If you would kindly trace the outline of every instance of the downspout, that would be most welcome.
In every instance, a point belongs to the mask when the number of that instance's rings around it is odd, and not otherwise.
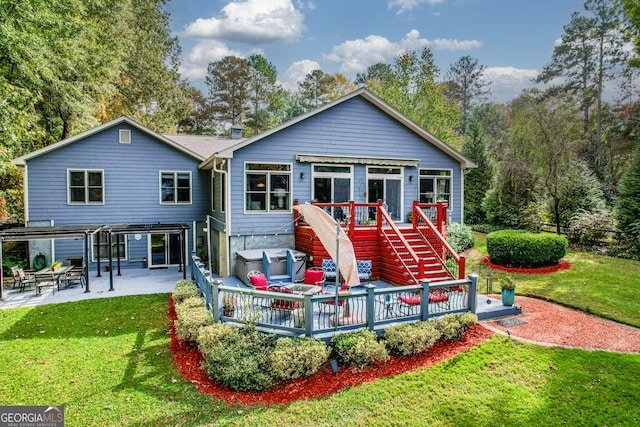
[[[228,253],[230,248],[231,224],[231,204],[230,197],[231,193],[230,188],[230,181],[229,177],[228,170],[218,169],[218,164],[214,155],[213,166],[213,171],[224,175],[225,177],[224,183],[225,185],[224,192],[225,198],[224,202],[225,208],[225,222],[227,245],[226,267],[226,271],[230,274],[230,254]],[[227,159],[222,159],[221,165],[225,165],[229,170],[230,165],[227,161]]]
[[[28,205],[29,207],[28,196],[29,192],[28,191],[28,169],[26,161],[24,165],[23,180],[23,193],[24,195],[23,200],[24,220],[25,226],[29,220],[29,212]]]

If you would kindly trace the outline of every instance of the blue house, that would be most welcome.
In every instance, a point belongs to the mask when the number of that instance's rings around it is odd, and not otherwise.
[[[235,274],[236,252],[250,249],[293,248],[295,244],[293,204],[314,201],[322,203],[375,203],[380,199],[394,223],[405,223],[415,200],[423,203],[448,202],[448,222],[463,222],[464,171],[475,166],[471,161],[417,125],[367,90],[363,88],[252,138],[244,139],[235,128],[230,139],[189,135],[160,135],[124,117],[16,159],[25,171],[25,212],[28,225],[187,223],[190,228],[182,254],[205,249],[209,241],[213,267],[222,277]],[[179,242],[174,234],[152,234],[146,235],[128,235],[119,243],[123,265],[151,268],[175,265],[180,257]],[[52,244],[51,258],[64,259],[81,253],[73,241]],[[95,262],[98,251],[106,252],[106,239],[94,239],[91,262]]]

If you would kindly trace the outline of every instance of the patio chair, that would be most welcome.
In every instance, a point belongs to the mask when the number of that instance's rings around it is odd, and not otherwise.
[[[369,283],[370,281],[372,266],[372,260],[356,260],[357,265],[358,277],[361,283],[364,282]]]
[[[421,303],[421,296],[417,293],[412,295],[400,295],[397,299],[401,302],[400,309],[407,314],[413,314],[413,313]],[[446,311],[448,308],[449,297],[443,292],[439,290],[434,290],[429,292],[429,304],[436,304],[437,311]]]
[[[323,259],[322,262],[322,268],[324,271],[324,276],[325,280],[327,280],[335,282],[337,279],[337,268],[335,262],[331,259]]]
[[[270,305],[270,319],[272,319],[275,312],[278,312],[282,314],[287,315],[300,306],[298,301],[285,300],[279,299],[274,299]],[[293,294],[293,290],[289,288],[277,286],[272,286],[268,288],[267,287],[267,291],[286,294]]]
[[[81,287],[85,287],[84,286],[86,279],[86,266],[80,267],[73,267],[66,275],[64,279],[65,283],[65,288],[73,285],[79,283]]]
[[[303,283],[306,284],[314,285],[322,287],[324,282],[325,274],[325,270],[320,267],[309,267],[305,272]]]
[[[331,305],[335,306],[336,301],[333,298],[332,300],[324,301],[321,304],[320,309],[321,313],[323,311],[323,307],[331,306]],[[331,286],[331,285],[326,288],[332,287],[330,288],[334,288],[333,290],[323,290],[322,295],[327,296],[332,295],[330,296],[335,296],[335,289],[335,287]],[[340,292],[346,291],[349,289],[347,284],[348,283],[344,282],[339,291]],[[339,299],[338,302],[338,306],[341,307],[344,305],[344,299]]]
[[[37,281],[36,277],[30,274],[25,273],[23,269],[15,266],[16,271],[16,275],[14,277],[14,289],[17,282],[19,288],[21,293],[24,290],[26,286],[36,285]],[[12,274],[14,270],[14,267],[12,267]]]
[[[252,270],[247,273],[247,277],[249,281],[250,285],[253,289],[258,290],[266,291],[269,286],[268,282],[265,275],[260,271],[256,270]]]

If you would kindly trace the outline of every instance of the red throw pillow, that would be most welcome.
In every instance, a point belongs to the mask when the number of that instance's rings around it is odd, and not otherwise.
[[[409,305],[419,305],[420,303],[420,296],[416,295],[412,296],[401,295],[403,296],[399,296],[399,300]]]
[[[324,272],[325,271],[319,270],[306,270],[305,273],[304,280],[304,284],[315,284],[323,280]]]
[[[448,300],[448,296],[440,292],[436,291],[430,293],[429,298],[429,302],[433,303],[437,303],[446,301]]]
[[[264,274],[260,273],[262,274],[254,275],[250,276],[250,279],[252,286],[258,290],[266,290],[268,286],[268,283],[266,278]]]

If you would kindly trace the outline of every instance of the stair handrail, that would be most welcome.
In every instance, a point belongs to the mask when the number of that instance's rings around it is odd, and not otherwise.
[[[455,279],[465,279],[465,258],[457,254],[429,218],[425,215],[418,202],[414,202],[413,209],[412,225],[414,230],[418,233],[421,238],[430,248],[449,276]],[[446,254],[452,257],[455,261],[458,268],[457,276],[449,267],[445,262]],[[441,248],[436,248],[432,243],[433,239]],[[422,223],[427,227],[421,227]]]
[[[424,269],[423,264],[416,253],[406,239],[388,213],[384,208],[381,201],[377,205],[377,225],[378,233],[385,239],[389,246],[396,255],[396,259],[400,262],[403,269],[410,276],[412,281],[416,284],[420,284],[419,280],[424,276]],[[387,223],[388,227],[397,237],[400,241],[401,245],[408,253],[418,267],[419,276],[417,279],[409,267],[404,261],[401,255],[397,250],[387,233],[387,229],[383,228],[383,221]]]

